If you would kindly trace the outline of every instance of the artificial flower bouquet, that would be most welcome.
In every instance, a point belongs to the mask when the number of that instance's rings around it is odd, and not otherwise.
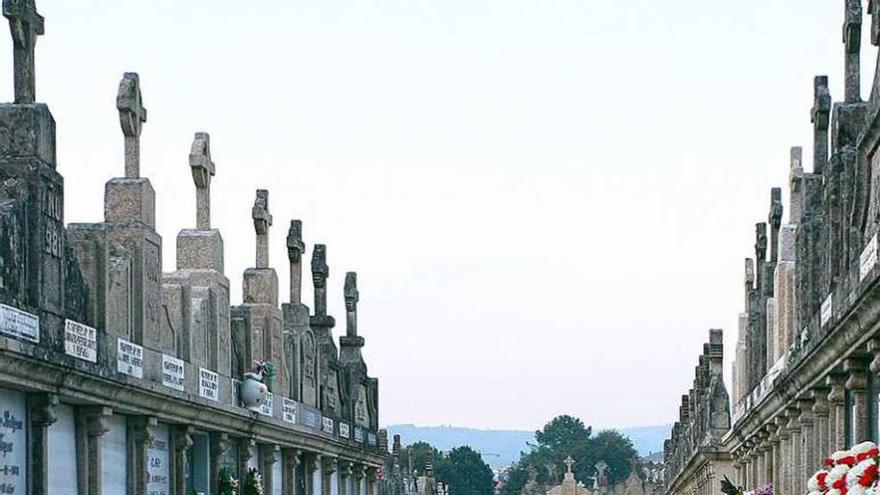
[[[824,468],[812,476],[808,482],[809,495],[880,495],[880,479],[878,479],[878,457],[880,451],[874,442],[863,442],[850,449],[836,452],[824,461]]]

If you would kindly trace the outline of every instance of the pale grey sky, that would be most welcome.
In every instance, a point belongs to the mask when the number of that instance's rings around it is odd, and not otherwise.
[[[247,3],[231,0],[37,0],[48,31],[37,44],[37,96],[51,107],[58,124],[59,171],[66,177],[66,222],[101,221],[104,181],[123,173],[122,138],[114,105],[117,85],[123,71],[139,71],[149,118],[142,139],[142,173],[154,182],[166,270],[173,270],[175,236],[181,228],[194,226],[194,190],[186,160],[194,131],[210,131],[217,174],[213,183],[213,224],[223,232],[234,303],[241,300],[241,271],[253,264],[254,236],[250,216],[255,187],[269,187],[273,217],[271,256],[284,288],[288,282],[284,238],[290,218],[303,219],[306,243],[327,242],[331,273],[330,308],[341,324],[343,272],[357,269],[361,293],[360,324],[370,371],[380,378],[382,422],[534,429],[558,413],[571,413],[597,426],[628,426],[672,422],[710,327],[725,328],[728,368],[742,302],[742,259],[754,252],[754,223],[767,217],[770,186],[786,186],[789,146],[803,144],[810,159],[812,76],[828,73],[835,99],[841,95],[843,1],[799,0],[663,0],[265,0]],[[11,99],[11,40],[2,37],[0,93]],[[868,42],[866,18],[863,63],[866,94],[877,52]]]

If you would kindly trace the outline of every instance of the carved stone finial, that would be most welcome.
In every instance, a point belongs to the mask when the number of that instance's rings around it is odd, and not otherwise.
[[[843,42],[845,46],[846,59],[845,64],[845,102],[857,102],[861,100],[860,93],[860,56],[863,12],[861,4],[862,0],[845,0],[845,20],[842,32]]]
[[[210,135],[204,132],[197,132],[195,136],[189,157],[189,162],[193,178],[197,191],[197,230],[209,230],[211,226],[210,201],[210,187],[211,177],[215,175],[215,165],[211,158]]]
[[[315,314],[318,316],[326,316],[326,281],[329,276],[329,267],[326,262],[326,246],[322,244],[318,244],[314,246],[311,265],[312,271],[315,299]]]
[[[301,304],[302,282],[302,265],[301,267],[302,256],[305,251],[305,246],[302,237],[302,222],[299,220],[291,220],[290,226],[287,238],[287,244],[288,256],[290,264],[290,300],[291,304]]]
[[[832,103],[827,76],[816,76],[814,80],[814,105],[811,111],[811,121],[814,126],[814,174],[822,174],[828,159],[828,133],[830,114]]]
[[[268,239],[268,232],[273,220],[272,216],[269,212],[269,207],[268,202],[269,194],[267,190],[259,189],[256,193],[256,197],[254,205],[252,209],[252,217],[257,238],[256,251],[256,268],[268,268],[269,264]]]
[[[125,178],[138,178],[140,174],[140,137],[143,125],[147,120],[147,111],[143,104],[143,102],[138,73],[125,73],[119,85],[116,102],[116,106],[119,113],[120,123],[125,140]]]
[[[755,244],[756,260],[759,266],[762,261],[766,258],[767,244],[767,223],[756,223],[756,242]]]
[[[9,21],[14,47],[14,78],[15,104],[30,104],[35,102],[35,60],[34,53],[37,37],[44,34],[44,19],[37,11],[34,0],[3,0],[3,14]]]
[[[347,272],[344,287],[344,295],[347,314],[347,330],[346,335],[349,341],[357,338],[357,306],[359,299],[359,292],[357,286],[357,276],[356,272]]]

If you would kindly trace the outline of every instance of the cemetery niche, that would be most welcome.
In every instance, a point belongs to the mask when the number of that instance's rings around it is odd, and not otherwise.
[[[224,169],[223,157],[212,155],[210,134],[195,131],[187,165],[167,172],[192,181],[196,198],[193,228],[181,230],[175,241],[176,271],[162,273],[163,241],[156,228],[156,203],[163,198],[141,171],[141,134],[148,131],[146,76],[123,71],[114,100],[122,133],[120,164],[105,164],[111,177],[105,185],[103,220],[92,223],[64,223],[64,179],[56,168],[55,121],[48,107],[36,99],[35,44],[46,28],[34,0],[3,0],[2,10],[10,24],[14,57],[14,102],[0,105],[0,494],[177,495],[239,493],[250,473],[256,473],[269,494],[324,495],[323,487],[335,487],[334,495],[378,495],[377,471],[385,460],[375,443],[363,441],[378,431],[378,381],[369,375],[361,352],[365,340],[357,334],[355,278],[331,279],[325,245],[309,246],[303,236],[303,223],[293,218],[286,240],[291,280],[288,303],[280,301],[277,275],[269,260],[270,232],[278,212],[270,213],[268,190],[257,190],[252,212],[256,251],[254,266],[244,272],[242,305],[230,306],[230,283],[224,271],[224,239],[211,222],[211,180]],[[347,333],[339,339],[333,335],[334,318],[327,313],[327,297],[338,297],[346,302]],[[313,250],[314,309],[301,301],[302,261]],[[335,469],[337,465],[353,466],[369,482],[353,484],[340,477],[349,471]]]

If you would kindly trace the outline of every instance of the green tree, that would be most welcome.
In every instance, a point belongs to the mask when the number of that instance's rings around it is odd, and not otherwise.
[[[447,484],[451,493],[455,495],[492,495],[494,491],[494,481],[493,474],[490,468],[482,459],[479,453],[466,445],[452,450],[435,466],[435,474],[438,480]]]
[[[592,432],[591,428],[585,426],[583,422],[579,419],[568,415],[562,415],[555,418],[545,425],[543,429],[536,432],[535,436],[539,445],[546,447],[553,451],[560,451],[578,445],[587,441],[590,437]]]
[[[435,465],[442,459],[442,453],[431,445],[425,442],[416,442],[402,449],[400,460],[402,466],[410,466],[419,473],[424,474],[426,470],[427,463],[430,453],[433,452]]]
[[[600,460],[604,460],[608,464],[607,475],[609,484],[615,484],[623,481],[629,476],[638,457],[637,452],[633,446],[631,440],[616,430],[606,430],[598,433],[594,439],[589,453],[593,457],[592,461],[593,465]]]

